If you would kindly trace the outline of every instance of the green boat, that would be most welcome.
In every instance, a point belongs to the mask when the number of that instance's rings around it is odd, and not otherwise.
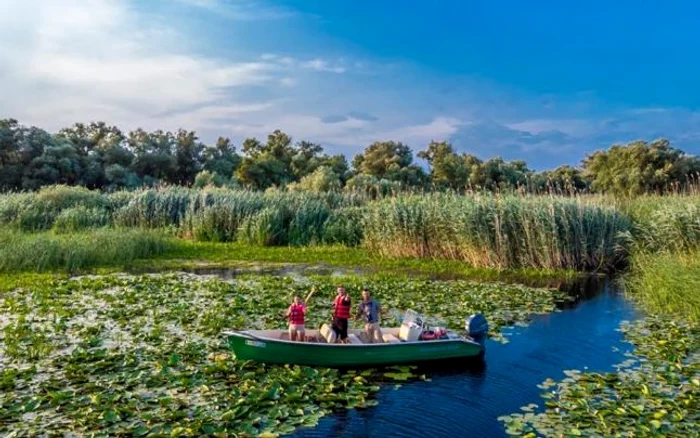
[[[474,315],[467,320],[465,334],[439,328],[428,328],[417,315],[409,313],[399,328],[382,328],[383,343],[373,343],[367,338],[362,330],[348,330],[348,343],[335,343],[335,336],[325,323],[319,330],[306,330],[306,341],[290,341],[286,330],[261,330],[229,331],[224,333],[228,338],[229,345],[238,360],[250,360],[272,364],[293,364],[336,368],[374,366],[381,366],[473,357],[484,357],[484,341],[488,327],[482,315]]]

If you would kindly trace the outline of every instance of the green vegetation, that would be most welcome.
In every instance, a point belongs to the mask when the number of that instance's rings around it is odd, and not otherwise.
[[[290,192],[262,192],[222,189],[189,189],[177,187],[107,194],[63,186],[52,186],[33,193],[0,195],[0,225],[27,231],[52,229],[59,233],[108,226],[151,228],[165,228],[182,237],[198,241],[233,242],[256,246],[300,246],[329,245],[362,246],[379,255],[396,258],[421,257],[467,261],[473,267],[508,269],[535,268],[609,271],[618,266],[626,256],[624,233],[630,232],[630,220],[614,208],[579,198],[480,194],[464,195],[435,193],[422,195],[403,194],[376,201],[359,194]]]
[[[525,412],[502,417],[508,432],[515,435],[572,436],[697,436],[700,422],[700,316],[700,223],[697,197],[647,197],[636,200],[629,205],[629,210],[636,223],[631,272],[626,276],[625,286],[631,299],[635,300],[647,314],[645,318],[622,327],[626,337],[636,348],[630,359],[618,365],[618,371],[611,373],[582,373],[576,370],[566,372],[569,377],[559,382],[549,379],[544,384],[545,411],[535,412],[536,405],[522,408]]]
[[[393,141],[376,141],[353,158],[351,167],[344,155],[326,155],[321,145],[302,140],[295,143],[289,135],[276,129],[264,141],[248,137],[241,143],[241,156],[229,138],[220,137],[213,146],[202,143],[195,132],[183,129],[173,132],[137,130],[127,133],[103,122],[78,123],[51,134],[39,128],[22,126],[14,119],[0,120],[0,191],[35,190],[47,185],[67,184],[111,191],[166,184],[201,187],[210,186],[263,190],[273,187],[286,190],[359,192],[371,196],[384,196],[405,190],[510,191],[515,190],[536,193],[572,194],[592,191],[625,196],[683,190],[696,182],[700,171],[700,160],[672,147],[667,140],[661,139],[650,142],[638,141],[594,153],[585,159],[579,167],[563,166],[553,170],[538,172],[529,169],[524,161],[505,162],[500,156],[484,160],[466,152],[458,153],[447,141],[433,141],[415,155],[428,162],[428,172],[414,162],[414,155],[409,146]]]
[[[700,250],[685,254],[637,254],[633,259],[633,267],[634,275],[630,275],[627,281],[627,286],[633,298],[642,303],[649,312],[658,315],[675,315],[679,318],[700,325]]]
[[[175,245],[166,252],[151,259],[134,262],[133,268],[163,270],[209,268],[235,268],[282,267],[290,264],[321,268],[325,266],[343,268],[349,267],[356,268],[372,273],[419,276],[440,279],[469,279],[487,281],[500,281],[538,286],[546,285],[556,287],[580,274],[570,270],[532,269],[533,268],[498,270],[490,268],[475,268],[457,260],[402,258],[385,258],[362,248],[349,248],[337,245],[332,246],[292,247],[254,247],[237,243],[228,244],[204,242],[177,241]]]
[[[472,266],[506,268],[523,267],[586,270],[610,270],[618,265],[626,256],[620,235],[630,230],[630,220],[613,208],[587,203],[580,199],[506,195],[501,197],[440,195],[389,198],[368,209],[364,226],[365,244],[369,249],[385,256],[430,257],[463,260]]]
[[[575,370],[566,372],[567,378],[559,382],[549,379],[540,386],[544,391],[545,407],[544,412],[535,412],[537,405],[522,407],[523,412],[499,418],[505,423],[508,434],[522,436],[618,436],[622,437],[643,436],[663,436],[684,437],[697,436],[700,417],[698,402],[700,395],[700,361],[697,356],[700,349],[700,330],[697,324],[660,317],[649,317],[623,327],[627,339],[635,346],[634,357],[618,365],[618,371],[609,373],[594,373]]]
[[[27,436],[73,432],[80,435],[105,434],[120,436],[197,436],[213,434],[247,436],[293,432],[297,427],[314,426],[319,418],[335,408],[372,406],[378,402],[371,396],[385,380],[416,378],[409,367],[398,367],[392,372],[367,371],[342,374],[337,371],[294,366],[271,366],[235,361],[220,334],[225,328],[282,327],[286,323],[278,314],[289,304],[293,293],[305,291],[315,283],[321,292],[310,304],[310,327],[326,320],[336,281],[342,281],[353,291],[365,284],[379,293],[386,308],[419,308],[444,317],[452,327],[461,326],[465,314],[482,310],[492,323],[494,336],[506,324],[525,324],[531,314],[553,311],[555,300],[563,297],[548,290],[492,284],[488,285],[460,281],[442,282],[381,277],[317,277],[298,280],[286,277],[249,276],[230,281],[172,274],[161,276],[98,276],[28,285],[0,295],[0,331],[2,338],[0,345],[0,423],[8,435]]]
[[[615,194],[627,196],[674,191],[680,186],[693,185],[700,172],[700,161],[695,157],[685,155],[682,151],[671,147],[667,140],[657,140],[650,144],[643,141],[634,142],[624,146],[616,145],[605,151],[599,151],[586,158],[583,164],[584,170],[584,175],[589,177],[592,184],[593,189]]]
[[[66,280],[64,272],[110,273],[118,269],[165,270],[207,266],[238,267],[296,264],[363,267],[372,276],[340,278],[353,288],[368,284],[380,293],[385,305],[440,314],[454,326],[467,312],[483,311],[492,323],[492,337],[504,325],[525,323],[531,313],[551,311],[559,295],[543,289],[425,279],[472,278],[525,282],[552,281],[577,271],[615,272],[629,267],[625,283],[629,296],[647,312],[647,317],[622,328],[635,347],[634,356],[612,373],[568,372],[567,380],[545,382],[545,408],[502,417],[509,433],[530,436],[694,436],[700,419],[700,303],[697,292],[700,285],[700,160],[672,147],[666,140],[618,145],[587,157],[580,167],[563,166],[552,171],[534,172],[523,161],[485,160],[457,151],[447,142],[432,142],[416,155],[428,163],[428,171],[415,164],[410,147],[393,141],[372,143],[349,164],[343,155],[326,155],[321,146],[275,131],[264,141],[245,139],[240,156],[228,138],[207,147],[190,130],[125,133],[104,123],[78,124],[52,135],[40,129],[23,127],[13,120],[0,120],[0,245],[0,423],[18,435],[57,432],[170,435],[283,433],[315,424],[320,416],[335,408],[372,406],[379,382],[392,375],[412,376],[406,367],[384,375],[375,371],[348,374],[297,367],[271,367],[234,361],[217,335],[225,327],[282,327],[276,315],[288,302],[290,292],[307,288],[312,280],[330,291],[330,276],[296,281],[286,278],[245,277],[228,282],[184,276],[111,276]],[[313,302],[311,320],[314,325],[327,317],[325,303]],[[400,279],[401,274],[419,274],[420,278]]]
[[[123,266],[131,264],[137,259],[152,257],[167,250],[171,243],[159,232],[148,230],[115,230],[103,230],[74,234],[59,235],[48,233],[27,234],[13,231],[0,230],[0,273],[20,271],[42,272],[47,271],[64,271],[73,272],[99,266]]]

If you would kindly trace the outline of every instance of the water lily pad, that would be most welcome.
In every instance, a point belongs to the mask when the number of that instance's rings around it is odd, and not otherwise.
[[[550,312],[559,295],[549,290],[463,281],[444,282],[392,277],[314,277],[307,283],[294,278],[247,275],[228,281],[180,273],[176,274],[86,276],[79,279],[59,280],[27,290],[15,290],[0,296],[0,415],[6,435],[33,436],[39,430],[51,437],[70,429],[87,436],[111,435],[134,436],[230,436],[290,433],[299,426],[314,427],[325,414],[337,408],[367,408],[377,403],[373,396],[387,380],[405,382],[429,377],[413,374],[413,367],[404,366],[383,370],[366,370],[344,373],[334,370],[294,366],[271,366],[235,360],[220,333],[229,328],[285,328],[286,320],[278,316],[290,303],[284,291],[306,293],[309,284],[317,284],[319,291],[309,305],[309,327],[326,321],[336,282],[343,282],[350,291],[364,285],[370,288],[385,308],[413,309],[443,316],[449,326],[460,330],[467,315],[482,311],[491,323],[493,337],[499,335],[500,328],[509,323],[527,322],[532,314]],[[382,324],[393,325],[399,321],[389,319]]]

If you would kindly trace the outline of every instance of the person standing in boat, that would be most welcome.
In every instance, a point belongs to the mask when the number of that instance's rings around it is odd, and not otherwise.
[[[348,320],[350,316],[351,303],[351,299],[347,293],[343,285],[339,285],[337,289],[338,294],[334,300],[333,309],[333,319],[332,330],[336,333],[337,337],[343,343],[347,342],[348,334]]]
[[[293,303],[289,307],[286,315],[289,321],[289,338],[292,342],[297,340],[301,342],[305,342],[305,315],[307,308],[307,303],[312,296],[316,289],[314,285],[311,291],[303,302],[300,295],[295,295]]]
[[[364,330],[370,343],[383,343],[383,336],[380,326],[381,310],[381,306],[376,300],[372,298],[368,289],[366,287],[362,291],[362,300],[359,304],[355,320],[359,319],[362,315],[364,322]]]

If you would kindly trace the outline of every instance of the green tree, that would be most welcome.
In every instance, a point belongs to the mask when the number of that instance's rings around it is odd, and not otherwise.
[[[82,172],[82,168],[80,156],[72,143],[68,139],[59,136],[48,139],[44,139],[44,150],[42,154],[31,161],[25,171],[25,177],[23,181],[23,189],[35,190],[45,185],[59,184],[74,185],[78,182]]]
[[[525,162],[519,160],[508,162],[504,161],[501,157],[496,157],[480,163],[471,167],[469,182],[471,187],[492,190],[502,189],[500,190],[514,189],[522,186],[526,186],[528,179],[532,172],[527,166]]]
[[[180,129],[174,137],[174,146],[175,168],[170,182],[181,185],[191,185],[194,181],[196,175],[201,170],[204,159],[203,153],[204,149],[204,145],[199,140],[195,132]]]
[[[327,166],[321,166],[316,168],[313,172],[303,177],[299,182],[290,184],[288,187],[290,190],[303,191],[318,193],[333,191],[339,191],[342,186],[340,176],[333,171],[333,169]]]
[[[204,151],[204,169],[212,174],[216,173],[222,177],[229,179],[232,178],[236,169],[240,164],[241,158],[236,152],[236,150],[229,138],[219,137],[216,142],[215,146],[207,146]]]
[[[631,196],[653,192],[663,192],[673,188],[677,185],[686,183],[690,177],[696,175],[700,170],[700,162],[696,157],[688,156],[681,150],[671,147],[669,140],[660,139],[649,143],[645,141],[637,141],[624,145],[614,145],[606,151],[599,151],[587,156],[583,163],[584,175],[591,180],[593,189],[597,191],[620,195]]]
[[[125,138],[124,134],[115,126],[108,125],[104,122],[91,122],[90,124],[76,123],[70,127],[61,129],[57,135],[69,140],[74,146],[78,154],[85,156],[94,151],[101,152],[121,144]]]
[[[471,156],[456,154],[451,144],[445,141],[439,142],[431,141],[426,149],[417,154],[418,157],[426,160],[430,166],[430,180],[434,187],[440,188],[461,189],[468,185],[472,164],[470,160]],[[477,164],[480,164],[480,160],[476,159]]]
[[[25,163],[24,163],[20,137],[22,136],[23,130],[16,119],[5,119],[0,121],[0,191],[6,191],[16,189],[21,187],[23,174]]]
[[[540,193],[558,193],[569,194],[581,192],[590,189],[590,182],[585,178],[581,169],[567,165],[563,165],[551,170],[536,173],[532,175],[529,188],[533,191]]]
[[[350,169],[346,158],[343,154],[334,155],[326,156],[322,161],[321,165],[326,166],[333,170],[334,173],[339,176],[340,182],[344,185],[348,179],[350,175]]]
[[[93,122],[89,124],[77,123],[71,126],[60,130],[57,136],[71,143],[79,156],[81,161],[82,172],[77,183],[90,188],[102,188],[108,183],[105,173],[105,168],[116,163],[105,162],[105,154],[122,147],[125,137],[123,133],[115,126],[108,125],[104,122]]]
[[[112,190],[120,188],[127,188],[129,189],[138,187],[141,183],[141,181],[138,176],[126,167],[119,164],[111,164],[105,168],[105,175],[107,183],[105,187],[109,190]]]
[[[282,187],[295,180],[292,168],[292,162],[296,151],[292,145],[292,138],[278,129],[268,136],[266,143],[262,143],[256,139],[246,139],[242,145],[242,151],[246,154],[236,172],[237,177],[245,186],[261,189],[266,189],[272,186]]]
[[[159,180],[169,182],[176,180],[177,159],[173,154],[175,139],[172,133],[159,130],[149,133],[141,129],[129,133],[127,139],[127,144],[134,153],[135,156],[132,165],[133,172],[137,175],[145,182],[154,182]]]
[[[400,182],[407,185],[420,185],[426,182],[426,176],[422,169],[418,166],[412,164],[413,158],[412,153],[409,147],[399,142],[388,141],[384,142],[375,142],[366,148],[363,153],[356,155],[352,163],[356,173],[373,176],[379,179],[386,179]]]
[[[320,156],[324,149],[318,144],[307,141],[301,141],[296,145],[293,157],[291,163],[291,169],[296,180],[298,180],[314,172],[321,164],[323,157]]]

